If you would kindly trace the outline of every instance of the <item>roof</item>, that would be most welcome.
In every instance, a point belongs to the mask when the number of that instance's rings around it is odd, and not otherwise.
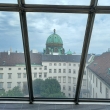
[[[103,54],[99,56],[95,56],[94,61],[86,68],[88,68],[99,77],[103,80],[109,85],[110,85],[110,74],[108,74],[108,71],[110,67],[110,52],[105,52],[107,53],[103,53]]]
[[[24,53],[12,53],[12,51],[9,55],[8,52],[0,52],[0,66],[10,66],[21,65],[25,65],[25,62]],[[30,53],[31,60],[31,64],[38,65],[42,65],[42,55],[37,53]]]
[[[46,44],[63,44],[63,42],[61,38],[58,34],[55,33],[55,29],[54,28],[54,33],[50,35],[47,39]]]
[[[47,62],[78,62],[79,64],[81,57],[81,55],[42,55],[42,61]],[[87,62],[91,56],[92,55],[88,55],[87,58]]]

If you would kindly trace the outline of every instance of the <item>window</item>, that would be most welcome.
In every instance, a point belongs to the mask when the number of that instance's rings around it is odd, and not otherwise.
[[[49,77],[49,79],[52,79],[52,77]]]
[[[0,70],[3,70],[3,68],[0,68]]]
[[[55,66],[58,64],[54,63],[54,67]]]
[[[39,70],[42,70],[42,68],[39,68]]]
[[[75,72],[77,71],[73,70],[73,74],[77,73]]]
[[[71,91],[71,86],[69,86],[68,89],[68,91]]]
[[[98,87],[98,79],[96,77],[96,87]]]
[[[39,73],[39,78],[42,78],[42,73]]]
[[[73,66],[76,66],[76,64],[73,64]]]
[[[12,73],[8,73],[8,79],[11,79],[12,77]]]
[[[52,66],[52,63],[49,63],[49,66]]]
[[[100,91],[102,94],[102,83],[100,81]]]
[[[63,63],[63,66],[66,66],[66,63]]]
[[[37,68],[34,68],[34,70],[37,70]]]
[[[73,84],[76,84],[76,79],[77,78],[73,77]]]
[[[84,71],[84,75],[86,75],[86,71]]]
[[[86,86],[86,79],[83,79],[83,86]]]
[[[17,85],[20,89],[21,87],[21,82],[17,82]]]
[[[63,85],[63,90],[66,90],[65,85]]]
[[[26,78],[26,73],[23,73],[23,78]]]
[[[47,66],[44,66],[44,70],[47,70]]]
[[[11,68],[8,69],[11,70]]]
[[[61,77],[58,77],[58,82],[61,83]]]
[[[63,76],[63,83],[66,83],[66,76]]]
[[[59,69],[59,73],[61,73],[61,69]]]
[[[49,73],[52,73],[52,69],[49,69]]]
[[[71,73],[71,69],[69,69],[69,73]]]
[[[54,73],[56,73],[56,69],[54,69]]]
[[[34,78],[37,78],[37,73],[34,73]]]
[[[3,73],[0,73],[0,79],[3,79]]]
[[[11,88],[11,82],[7,82],[7,88]]]
[[[59,63],[59,66],[61,66],[61,63]]]
[[[66,69],[63,69],[63,73],[66,73]]]
[[[18,73],[18,78],[21,78],[21,73]]]
[[[21,68],[18,68],[18,70],[21,70]]]
[[[71,63],[69,63],[69,66],[71,66]]]
[[[3,89],[3,82],[0,82],[0,89]]]
[[[53,76],[55,77],[52,78],[57,80],[57,77]]]
[[[106,98],[109,98],[109,90],[110,89],[106,88]]]
[[[93,84],[94,82],[94,74],[93,76]]]
[[[68,83],[71,83],[71,77],[68,77]]]
[[[71,97],[71,94],[69,92],[68,96]]]
[[[44,73],[44,78],[48,77],[47,76],[47,73]]]
[[[26,68],[23,69],[26,70]]]

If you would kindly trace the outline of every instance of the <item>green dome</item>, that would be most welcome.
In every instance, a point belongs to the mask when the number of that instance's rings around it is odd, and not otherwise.
[[[65,54],[69,55],[72,55],[72,52],[70,50],[69,48],[69,51]]]
[[[63,42],[61,38],[58,34],[55,33],[55,31],[54,29],[54,33],[50,35],[47,39],[46,44],[63,44]]]

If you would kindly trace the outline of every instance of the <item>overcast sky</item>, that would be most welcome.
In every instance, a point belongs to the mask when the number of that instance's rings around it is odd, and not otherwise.
[[[59,13],[28,13],[26,14],[27,18],[28,31],[30,50],[36,49],[40,52],[44,51],[43,50],[46,46],[46,41],[49,36],[49,35],[53,34],[53,30],[56,29],[56,34],[57,34],[62,38],[63,42],[63,48],[64,46],[66,53],[69,49],[73,52],[77,52],[75,53],[80,54],[82,50],[82,48],[84,37],[88,15],[86,14],[75,14]],[[0,12],[0,42],[1,40],[0,47],[0,51],[6,51],[10,49],[10,48],[14,51],[22,52],[23,50],[22,39],[20,26],[19,13],[15,12]],[[89,53],[93,53],[100,54],[106,51],[110,48],[110,15],[102,14],[103,15],[100,14],[96,15],[92,34],[90,46],[89,51]],[[90,4],[90,0],[26,0],[26,3],[31,3],[48,4],[52,4],[75,5],[88,5]],[[98,5],[110,5],[110,0],[99,0]],[[11,3],[17,3],[16,0],[0,0],[0,2]]]

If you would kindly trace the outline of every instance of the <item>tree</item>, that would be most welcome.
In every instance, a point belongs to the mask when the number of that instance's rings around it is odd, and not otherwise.
[[[20,97],[24,96],[22,92],[21,91],[17,85],[16,87],[15,87],[11,90],[7,91],[1,95],[4,97]]]

